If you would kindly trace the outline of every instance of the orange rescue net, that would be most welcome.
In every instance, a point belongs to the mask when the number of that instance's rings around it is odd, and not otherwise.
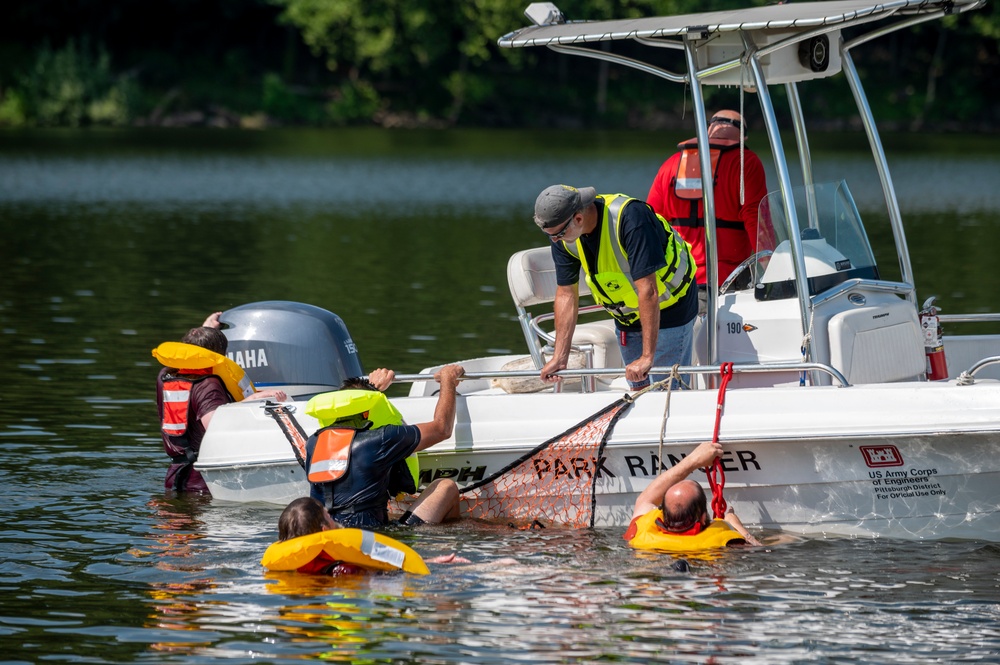
[[[603,451],[615,423],[632,404],[632,398],[627,397],[619,400],[561,434],[543,443],[491,476],[462,490],[463,513],[480,519],[509,521],[517,525],[546,526],[553,523],[580,528],[592,527],[594,523],[597,481],[601,479],[604,466]]]

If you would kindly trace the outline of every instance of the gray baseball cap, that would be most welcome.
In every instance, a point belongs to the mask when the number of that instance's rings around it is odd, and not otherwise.
[[[542,229],[547,229],[563,224],[575,213],[584,207],[594,202],[596,195],[596,190],[592,187],[577,188],[565,185],[553,185],[542,191],[536,199],[534,210],[534,221]]]

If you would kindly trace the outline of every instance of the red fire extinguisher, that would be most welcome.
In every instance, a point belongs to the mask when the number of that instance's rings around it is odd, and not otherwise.
[[[942,336],[942,330],[938,314],[939,310],[933,304],[936,297],[932,296],[925,301],[919,315],[924,337],[925,352],[927,361],[927,379],[932,381],[948,379],[948,373]]]

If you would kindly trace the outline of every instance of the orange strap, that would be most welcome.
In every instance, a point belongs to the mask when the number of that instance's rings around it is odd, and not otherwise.
[[[709,484],[712,491],[712,507],[715,519],[722,519],[727,509],[727,503],[723,495],[725,483],[725,473],[722,465],[721,458],[716,458],[711,466],[705,470],[708,477]],[[718,395],[716,417],[713,438],[713,442],[718,442],[722,414],[724,406],[726,388],[733,374],[732,369],[734,363],[728,362],[720,365],[721,382]]]

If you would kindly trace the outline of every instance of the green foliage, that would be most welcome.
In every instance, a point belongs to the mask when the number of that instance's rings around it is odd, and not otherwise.
[[[307,89],[295,88],[285,83],[280,76],[272,72],[264,73],[262,84],[261,109],[270,117],[285,123],[302,123],[312,125],[323,125],[326,119],[326,112],[323,101],[319,99]]]
[[[530,0],[205,0],[168,3],[159,9],[157,21],[149,22],[137,4],[110,0],[86,0],[66,15],[55,10],[59,0],[21,3],[6,23],[0,21],[0,127],[27,124],[58,126],[115,125],[180,120],[234,126],[253,116],[260,124],[338,125],[343,124],[521,126],[559,128],[690,128],[690,91],[626,67],[558,54],[546,49],[499,49],[496,39],[529,23],[522,13]],[[993,2],[978,11],[916,26],[860,46],[853,52],[876,118],[899,126],[912,121],[948,128],[985,129],[1000,122],[1000,89],[982,83],[1000,77],[1000,15]],[[568,21],[597,20],[727,10],[767,4],[774,0],[556,0]],[[853,103],[841,76],[800,85],[801,102],[809,118],[823,127],[855,122]],[[716,108],[740,103],[733,89],[705,87],[707,103]],[[663,49],[663,67],[682,71],[684,58],[676,51]],[[771,88],[779,114],[787,113],[782,85]],[[636,45],[621,40],[609,48],[625,55],[633,54]],[[756,115],[757,99],[751,94],[744,101],[752,119]]]
[[[17,127],[27,124],[27,120],[26,105],[20,92],[15,89],[10,89],[0,96],[0,127],[8,126]]]
[[[327,117],[333,124],[342,125],[354,122],[370,120],[380,108],[380,97],[370,84],[362,81],[350,81],[337,88],[333,99],[326,104],[325,109]]]
[[[127,124],[130,119],[130,102],[134,94],[133,86],[127,78],[114,76],[111,70],[109,54],[101,48],[93,55],[85,42],[80,48],[71,40],[63,49],[53,50],[46,45],[39,49],[35,60],[28,73],[20,77],[20,83],[10,95],[17,107],[23,109],[22,120],[45,126],[64,126],[107,125],[118,126]],[[9,121],[18,114],[10,109],[5,115]]]

